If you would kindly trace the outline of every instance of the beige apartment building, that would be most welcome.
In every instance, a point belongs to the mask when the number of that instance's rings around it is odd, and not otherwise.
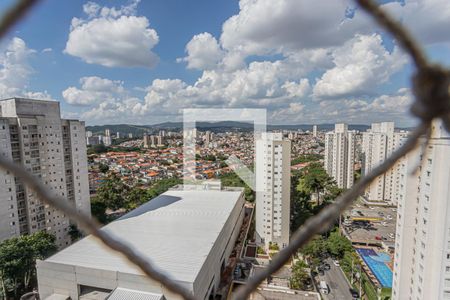
[[[284,139],[281,133],[267,133],[256,141],[256,208],[255,212],[256,228],[256,235],[257,241],[268,247],[270,242],[277,243],[280,248],[286,247],[289,243],[290,231],[290,165],[291,142],[287,139]]]
[[[407,136],[407,132],[403,131],[395,131],[395,127],[394,122],[384,122],[380,123],[373,123],[370,130],[363,133],[362,154],[363,152],[363,175],[367,174],[374,168],[384,161],[388,157],[401,145]],[[384,174],[376,178],[365,190],[364,197],[370,201],[384,201],[393,205],[397,205],[399,192],[398,190],[401,171],[401,161]]]
[[[397,222],[393,282],[393,292],[392,296],[394,300],[413,299],[434,299],[439,300],[450,299],[450,135],[439,122],[433,124],[431,138],[426,153],[421,153],[420,148],[414,153],[408,154],[402,165],[403,172],[401,176],[400,193]],[[411,173],[420,161],[420,166],[415,175]]]
[[[330,175],[335,181],[339,188],[349,188],[353,185],[354,179],[355,146],[355,139],[356,133],[348,130],[348,125],[343,123],[335,124],[335,130],[325,134],[325,144],[324,167],[328,175]]]
[[[61,119],[59,102],[53,101],[47,101],[17,98],[0,100],[0,154],[22,165],[40,179],[54,192],[67,199],[81,212],[90,215],[90,205],[86,148],[85,129],[84,122],[76,120],[69,120]],[[40,230],[45,230],[55,235],[57,244],[61,248],[70,244],[69,228],[70,224],[69,218],[63,213],[41,202],[33,191],[23,184],[7,171],[0,169],[0,225],[0,241],[16,236],[33,233]]]

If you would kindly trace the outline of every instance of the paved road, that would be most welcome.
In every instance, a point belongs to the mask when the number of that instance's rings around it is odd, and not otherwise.
[[[331,265],[331,269],[325,272],[324,276],[320,276],[320,280],[325,280],[330,288],[330,294],[326,295],[323,295],[325,299],[334,300],[348,300],[352,298],[350,291],[350,287],[342,271],[339,267],[336,267],[333,263],[331,259],[327,259],[327,262]]]

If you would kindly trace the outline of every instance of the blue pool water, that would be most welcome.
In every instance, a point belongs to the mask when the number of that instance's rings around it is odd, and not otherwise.
[[[384,262],[389,262],[388,255],[380,253],[380,254],[371,249],[364,249],[360,248],[362,249],[357,249],[358,252],[370,269],[375,276],[383,287],[392,287],[392,282],[393,274],[391,270]]]

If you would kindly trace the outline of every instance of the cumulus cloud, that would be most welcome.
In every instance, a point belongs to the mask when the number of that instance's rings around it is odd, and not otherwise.
[[[65,52],[73,56],[79,57],[84,61],[91,64],[97,64],[109,67],[145,67],[150,68],[155,66],[159,60],[157,55],[152,52],[153,47],[158,43],[159,39],[157,32],[150,27],[149,20],[143,16],[135,16],[136,12],[136,8],[139,1],[133,1],[130,5],[119,8],[100,7],[97,3],[89,2],[82,7],[87,17],[86,19],[73,18],[71,24],[69,36],[66,45]]]
[[[425,44],[450,43],[450,36],[448,33],[448,28],[450,28],[450,1],[444,0],[406,0],[403,5],[401,2],[391,2],[383,5],[383,8],[387,10],[403,23],[420,42]]]
[[[310,113],[311,118],[318,120],[323,120],[329,118],[338,121],[366,124],[373,122],[381,121],[396,120],[399,124],[410,125],[412,120],[411,115],[407,111],[412,102],[413,97],[409,88],[399,88],[396,92],[372,97],[345,98],[321,101],[319,105],[311,108]]]
[[[86,106],[90,105],[104,101],[110,101],[116,99],[124,94],[125,90],[122,81],[115,81],[94,76],[89,77],[82,77],[80,80],[81,87],[79,88],[71,86],[63,91],[62,95],[66,102],[73,105],[82,106]]]
[[[240,10],[238,14],[231,17],[224,23],[220,40],[224,48],[230,50],[236,49],[248,55],[271,53],[277,52],[282,53],[295,50],[335,46],[344,42],[358,32],[363,32],[369,29],[369,19],[363,18],[356,12],[351,19],[345,15],[350,5],[350,1],[340,0],[336,1],[318,0],[285,0],[277,1],[277,5],[273,5],[273,0],[241,0],[239,4]]]
[[[357,35],[351,40],[347,42],[341,47],[336,48],[332,53],[334,67],[326,71],[316,84],[314,88],[314,96],[319,98],[328,97],[340,97],[350,95],[357,93],[364,93],[370,91],[378,85],[387,81],[391,75],[399,70],[406,62],[406,58],[396,46],[391,53],[387,51],[383,45],[380,35],[376,34],[370,35]]]
[[[261,107],[269,109],[269,121],[284,123],[288,122],[307,123],[330,121],[341,121],[366,123],[376,121],[381,117],[406,120],[403,114],[410,102],[411,96],[408,88],[390,92],[395,85],[386,86],[391,76],[403,68],[408,61],[396,45],[387,47],[389,37],[374,33],[378,29],[368,17],[349,0],[280,0],[275,7],[271,0],[240,0],[238,13],[224,22],[220,39],[207,32],[196,34],[185,46],[186,56],[176,61],[185,62],[188,69],[196,69],[204,71],[192,85],[179,79],[157,79],[140,91],[146,94],[140,98],[129,98],[127,90],[119,96],[111,94],[108,99],[94,102],[83,115],[98,120],[109,116],[113,120],[152,123],[163,118],[174,120],[182,108],[195,107]],[[383,8],[389,9],[397,18],[411,27],[413,32],[418,34],[420,40],[428,44],[447,42],[449,38],[445,30],[450,25],[449,2],[445,0],[407,0],[402,4],[395,2],[382,4]],[[136,15],[136,6],[130,8],[106,9],[94,3],[85,5],[86,20],[73,20],[73,27],[81,26],[97,19],[115,20]]]
[[[29,77],[35,72],[29,62],[30,57],[36,53],[36,51],[27,47],[26,43],[22,39],[15,37],[0,47],[0,98],[5,98],[18,96],[39,99],[51,99],[51,96],[45,91],[42,92],[30,91],[28,87]]]
[[[194,36],[188,43],[186,47],[187,56],[176,61],[183,61],[187,62],[187,68],[194,69],[198,69],[202,70],[215,68],[223,56],[223,52],[220,47],[215,37],[214,37],[209,33],[205,32]]]
[[[105,95],[101,93],[102,98],[86,88],[83,83],[81,88],[70,87],[63,92],[64,97],[69,103],[94,104],[83,116],[96,119],[115,114],[123,118],[127,115],[130,120],[144,119],[156,115],[170,117],[179,115],[181,109],[193,107],[258,107],[272,109],[284,108],[298,112],[303,105],[301,102],[309,95],[311,88],[308,79],[301,76],[305,70],[300,63],[294,64],[295,59],[270,62],[251,62],[248,67],[231,72],[223,72],[219,70],[205,70],[200,78],[193,84],[189,84],[179,79],[156,79],[145,89],[146,95],[141,99],[134,98],[131,102],[127,97],[127,90],[119,96],[115,94]],[[297,105],[291,105],[294,101]]]

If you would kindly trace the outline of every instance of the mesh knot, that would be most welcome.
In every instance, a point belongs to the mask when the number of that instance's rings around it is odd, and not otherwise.
[[[441,118],[447,131],[450,131],[450,75],[449,71],[437,65],[422,67],[413,78],[413,92],[416,98],[416,99],[411,108],[411,112],[425,122],[429,122],[436,118]]]

